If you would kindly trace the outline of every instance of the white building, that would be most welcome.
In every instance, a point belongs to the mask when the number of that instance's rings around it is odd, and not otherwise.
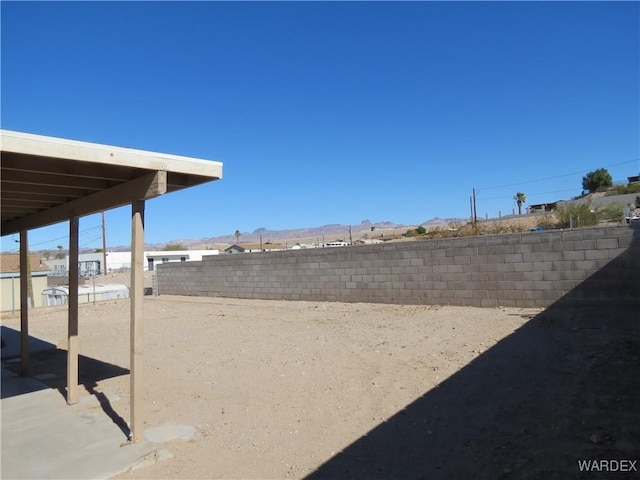
[[[173,251],[153,251],[145,252],[146,264],[144,270],[153,271],[156,265],[164,263],[192,261],[201,261],[204,256],[219,255],[219,250],[179,250]]]
[[[326,243],[325,246],[328,247],[343,247],[351,245],[348,243],[350,242],[346,242],[340,239],[334,241]]]
[[[144,271],[153,271],[156,265],[169,262],[192,261],[200,261],[205,256],[219,254],[219,250],[179,250],[175,251],[148,251],[144,253],[145,260],[144,265]],[[79,274],[82,276],[89,276],[104,273],[103,268],[104,258],[103,253],[87,253],[79,254]],[[106,267],[105,271],[109,273],[123,271],[128,271],[131,267],[131,252],[107,252],[106,259]],[[63,259],[53,259],[47,261],[53,275],[67,275],[69,267],[69,257],[67,256]]]

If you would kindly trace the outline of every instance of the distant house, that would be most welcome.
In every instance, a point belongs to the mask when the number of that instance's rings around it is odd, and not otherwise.
[[[239,245],[235,244],[228,247],[223,251],[228,254],[245,253],[251,253],[260,252],[275,251],[284,250],[285,248],[282,244],[276,243],[266,242],[262,244],[258,243],[254,243]]]
[[[104,272],[104,257],[103,253],[80,253],[78,257],[78,272],[80,277],[84,277],[103,274]],[[131,256],[130,252],[107,252],[107,272],[131,268]],[[52,259],[48,261],[52,271],[51,275],[56,276],[67,276],[69,269],[69,256],[67,255],[61,259]],[[119,260],[116,267],[116,255]]]
[[[557,207],[558,201],[554,201],[556,202],[543,203],[539,204],[532,204],[528,206],[528,209],[530,213],[546,212],[550,212],[552,211]]]
[[[632,176],[628,177],[628,183],[631,184],[636,183],[640,183],[640,175],[635,175],[637,176]]]
[[[341,239],[337,239],[337,240],[330,242],[326,243],[325,246],[328,247],[343,247],[351,245],[347,242]]]
[[[0,257],[0,310],[5,311],[20,310],[20,254],[2,254]],[[42,306],[42,297],[41,292],[47,288],[47,276],[50,272],[50,267],[36,254],[30,254],[29,259],[32,279],[33,297],[33,303],[35,307]]]
[[[125,271],[131,269],[131,252],[126,251],[120,252],[108,251],[106,255],[107,260],[105,270],[107,273],[117,271]]]

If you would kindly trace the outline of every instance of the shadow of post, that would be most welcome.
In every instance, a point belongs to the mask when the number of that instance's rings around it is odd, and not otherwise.
[[[43,348],[33,353],[30,357],[31,378],[2,378],[1,399],[29,393],[47,388],[54,388],[66,399],[66,377],[67,351],[55,348],[53,344],[46,344],[49,348]],[[129,369],[79,354],[79,385],[84,386],[88,393],[94,396],[103,412],[117,425],[126,437],[130,438],[130,429],[125,420],[116,412],[106,394],[98,390],[98,381],[129,374]],[[10,338],[20,333],[8,327],[3,326],[3,335]],[[15,363],[5,367],[19,374],[20,363]],[[39,378],[41,374],[46,378]]]
[[[594,459],[636,460],[635,468],[640,470],[640,350],[639,321],[640,293],[640,230],[636,228],[629,248],[552,305],[445,381],[363,436],[311,473],[306,479],[376,478],[419,479],[539,479],[594,478],[592,472],[580,472],[578,461]],[[619,472],[600,472],[597,478],[626,478]]]
[[[90,394],[95,396],[100,405],[100,406],[103,411],[123,433],[129,441],[131,438],[131,430],[125,419],[118,414],[113,407],[110,400],[105,393],[96,390],[97,383],[85,383],[85,387]],[[66,394],[66,391],[61,393]]]

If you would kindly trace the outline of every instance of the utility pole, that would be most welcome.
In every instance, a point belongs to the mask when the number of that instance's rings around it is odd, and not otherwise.
[[[103,255],[103,265],[102,269],[103,271],[103,275],[107,276],[107,262],[106,239],[105,216],[104,211],[101,212],[102,226],[102,239],[103,249],[102,247]]]
[[[97,267],[98,261],[93,261],[92,263],[93,267],[92,278],[93,298],[93,305],[95,305],[96,304],[95,277],[97,273]]]
[[[352,227],[350,224],[349,229],[349,236],[350,240],[349,244],[352,245],[353,245],[352,236]]]
[[[470,221],[473,222],[473,196],[470,196]]]
[[[476,236],[478,234],[477,215],[476,194],[476,190],[477,189],[473,188],[473,220],[475,232]]]

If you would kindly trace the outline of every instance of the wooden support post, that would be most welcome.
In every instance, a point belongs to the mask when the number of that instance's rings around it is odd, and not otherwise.
[[[106,239],[105,216],[105,212],[103,211],[101,212],[102,228],[102,247],[103,259],[102,272],[103,276],[107,276],[107,248]],[[95,288],[94,290],[94,296],[95,294]]]
[[[20,310],[21,326],[20,338],[21,358],[21,376],[29,376],[29,355],[28,344],[29,334],[28,321],[29,309],[28,286],[28,276],[30,273],[28,251],[28,236],[26,230],[20,230]]]
[[[78,366],[79,348],[78,325],[78,304],[79,300],[78,293],[78,266],[79,248],[78,243],[79,221],[78,217],[72,217],[69,221],[70,225],[69,246],[69,285],[68,308],[68,342],[67,365],[67,403],[71,405],[77,403],[78,395],[78,386],[79,370]]]
[[[145,204],[144,199],[132,202],[132,237],[131,280],[130,341],[130,368],[131,438],[133,442],[140,442],[143,438],[143,427],[144,423],[143,406],[144,397],[143,388],[143,362],[144,346],[143,301],[144,286],[143,281],[144,237],[144,210]]]

